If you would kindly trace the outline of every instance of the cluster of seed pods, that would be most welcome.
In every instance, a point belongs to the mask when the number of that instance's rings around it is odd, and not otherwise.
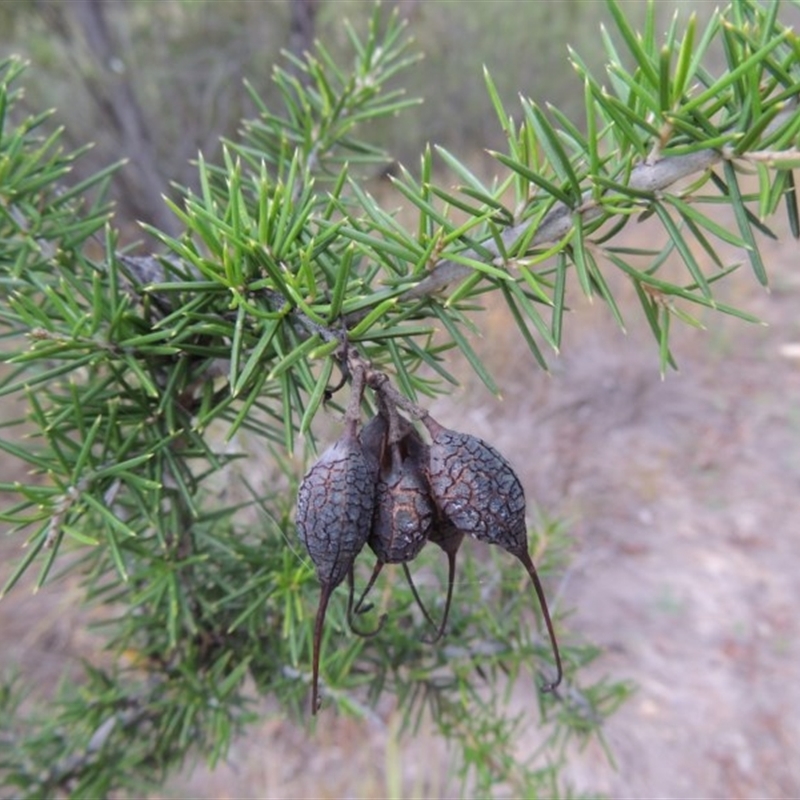
[[[331,592],[347,578],[349,587],[348,618],[355,633],[372,636],[384,623],[384,618],[373,632],[361,632],[353,622],[353,615],[363,609],[364,600],[385,564],[402,564],[415,598],[427,619],[437,630],[430,643],[443,636],[452,599],[457,553],[465,535],[502,547],[524,565],[534,585],[553,650],[557,671],[556,679],[541,688],[551,692],[562,679],[562,664],[545,596],[528,549],[523,487],[510,465],[499,452],[479,438],[444,428],[422,409],[417,415],[431,438],[427,445],[415,427],[397,411],[397,393],[385,391],[385,381],[370,382],[378,397],[378,413],[361,429],[360,410],[366,376],[356,371],[343,434],[308,471],[299,488],[297,507],[297,531],[313,562],[322,588],[313,638],[312,714],[319,709],[319,657],[325,615]],[[446,553],[449,565],[448,585],[443,618],[438,627],[425,609],[417,593],[407,566],[430,540]],[[353,604],[353,562],[366,544],[377,558],[371,578],[357,603]]]

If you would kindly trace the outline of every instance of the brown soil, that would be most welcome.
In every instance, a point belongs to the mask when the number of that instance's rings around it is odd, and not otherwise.
[[[763,245],[773,281],[771,294],[760,289],[746,267],[724,287],[726,299],[759,315],[769,326],[754,326],[712,313],[701,315],[709,331],[676,330],[673,347],[681,372],[659,377],[657,349],[629,300],[629,335],[621,334],[600,304],[579,303],[560,357],[547,377],[519,349],[506,316],[489,311],[486,348],[505,397],[500,403],[467,376],[464,390],[437,408],[439,418],[493,442],[517,467],[529,495],[549,515],[569,518],[575,542],[572,564],[550,592],[562,608],[575,608],[569,628],[606,649],[595,674],[635,680],[639,690],[604,730],[617,764],[612,768],[599,748],[589,748],[572,761],[566,775],[576,789],[630,798],[786,798],[800,796],[800,681],[800,632],[796,607],[800,594],[800,362],[793,344],[800,343],[798,244],[786,236],[782,245]],[[210,775],[202,768],[171,782],[167,795],[189,797],[449,797],[443,745],[423,732],[412,742],[396,740],[393,718],[359,722],[330,718],[312,735],[266,710],[265,721],[233,746],[229,762]],[[23,590],[0,602],[1,662],[21,662],[35,680],[49,679],[58,665],[89,647],[62,594],[33,598]],[[532,703],[528,687],[518,689],[515,702]]]

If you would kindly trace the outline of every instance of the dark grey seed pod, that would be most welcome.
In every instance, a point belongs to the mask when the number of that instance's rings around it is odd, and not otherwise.
[[[527,552],[527,536],[525,518],[525,501],[523,488],[512,467],[498,451],[479,438],[447,429],[426,416],[423,420],[431,435],[432,440],[429,451],[428,476],[432,495],[442,515],[458,530],[488,543],[498,545],[512,552]]]
[[[357,614],[386,563],[405,565],[417,556],[426,543],[435,515],[435,507],[431,498],[424,471],[427,460],[425,445],[418,433],[409,422],[393,412],[397,443],[389,444],[391,425],[383,412],[369,422],[362,433],[362,441],[370,459],[374,461],[377,469],[376,501],[371,533],[368,542],[377,559],[372,575],[354,610]],[[426,618],[434,624],[426,610],[406,569],[406,574],[417,602]],[[351,629],[360,635],[370,636],[379,629],[385,619],[384,614],[378,629],[368,632],[358,629],[350,619]]]
[[[322,589],[315,622],[313,645],[312,714],[317,712],[319,705],[318,692],[319,658],[324,620],[331,593],[349,575],[352,593],[352,569],[354,560],[368,539],[371,528],[375,501],[375,467],[365,455],[357,433],[357,422],[350,421],[345,432],[335,444],[331,446],[309,470],[299,487],[297,505],[297,531],[314,564]]]
[[[552,691],[562,679],[562,666],[557,642],[543,589],[528,549],[524,491],[512,467],[500,453],[479,438],[444,428],[429,416],[422,419],[431,436],[428,466],[428,476],[432,495],[444,524],[439,526],[437,536],[450,561],[451,583],[455,564],[455,554],[460,544],[459,533],[468,534],[482,541],[500,546],[518,559],[529,574],[537,596],[553,650],[557,671],[556,679],[543,687],[543,691]]]
[[[315,566],[319,580],[333,589],[341,583],[353,561],[365,544],[370,532],[375,500],[374,470],[365,455],[354,426],[350,424],[344,434],[326,451],[307,473],[299,487],[297,505],[297,531]]]
[[[398,443],[389,446],[381,465],[376,491],[375,513],[368,543],[379,560],[385,563],[405,563],[416,557],[426,543],[434,518],[434,506],[421,465],[414,456],[416,452],[411,439],[420,437],[409,424],[409,431]]]
[[[388,446],[389,421],[380,413],[362,431],[362,440],[372,459],[380,464],[373,529],[368,542],[378,559],[368,584],[355,607],[357,613],[386,563],[401,563],[415,601],[430,624],[436,629],[436,634],[425,640],[432,643],[440,639],[445,630],[452,599],[458,550],[465,534],[438,511],[431,495],[427,477],[430,460],[430,450],[413,426],[404,418],[398,415],[396,419],[401,434],[399,455]],[[427,539],[435,543],[447,554],[449,568],[448,585],[443,620],[437,625],[425,607],[414,584],[408,565],[420,552]],[[362,635],[370,635],[376,631],[366,633],[355,628],[351,620],[352,629]]]

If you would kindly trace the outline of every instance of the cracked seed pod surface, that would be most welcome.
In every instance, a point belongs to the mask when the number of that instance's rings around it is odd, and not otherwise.
[[[388,563],[403,563],[413,560],[425,545],[435,518],[435,509],[423,471],[420,454],[424,452],[424,444],[415,430],[409,425],[409,430],[397,445],[389,447],[381,469],[376,491],[376,505],[369,545],[379,560]]]
[[[563,671],[557,640],[542,586],[528,550],[524,490],[512,467],[500,453],[479,438],[447,429],[429,417],[422,418],[432,437],[428,467],[431,492],[441,513],[450,524],[437,531],[438,544],[449,554],[451,583],[455,564],[455,554],[460,543],[458,532],[467,533],[482,541],[500,546],[519,560],[529,574],[537,596],[553,650],[557,670],[556,679],[543,684],[542,691],[552,691],[562,680]]]
[[[353,424],[320,458],[310,469],[300,485],[297,502],[297,531],[315,565],[320,582],[332,589],[342,582],[354,560],[369,537],[375,502],[375,471],[365,455]]]
[[[527,533],[525,519],[525,499],[522,485],[508,461],[493,447],[477,437],[445,428],[427,416],[423,421],[431,435],[428,465],[428,476],[431,492],[440,511],[455,528],[480,540],[513,551],[527,550]]]

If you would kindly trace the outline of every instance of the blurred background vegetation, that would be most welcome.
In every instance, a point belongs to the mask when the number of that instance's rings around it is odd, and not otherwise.
[[[0,57],[16,53],[31,60],[26,77],[27,111],[56,108],[55,122],[65,125],[66,144],[75,148],[93,142],[93,151],[78,163],[79,179],[122,157],[131,160],[114,181],[120,224],[143,220],[170,231],[176,224],[159,199],[174,182],[190,187],[197,179],[190,162],[200,150],[213,162],[222,136],[233,136],[241,119],[253,115],[243,80],[248,79],[262,98],[276,100],[270,74],[283,49],[301,53],[318,37],[336,58],[348,49],[342,18],[347,17],[358,30],[366,25],[373,4],[362,0],[262,0],[258,2],[201,0],[18,0],[0,4]],[[383,120],[367,133],[413,171],[426,142],[434,142],[479,161],[484,148],[501,147],[502,137],[484,84],[481,66],[488,66],[503,102],[514,108],[519,93],[554,104],[579,123],[582,115],[582,89],[566,58],[566,43],[580,51],[591,68],[599,67],[603,49],[592,45],[607,9],[596,0],[400,0],[383,4],[385,13],[398,6],[424,59],[402,78],[409,94],[424,98],[422,105],[404,113],[401,126]],[[625,3],[634,27],[644,14],[644,0]],[[666,20],[681,2],[658,2],[658,13]]]

